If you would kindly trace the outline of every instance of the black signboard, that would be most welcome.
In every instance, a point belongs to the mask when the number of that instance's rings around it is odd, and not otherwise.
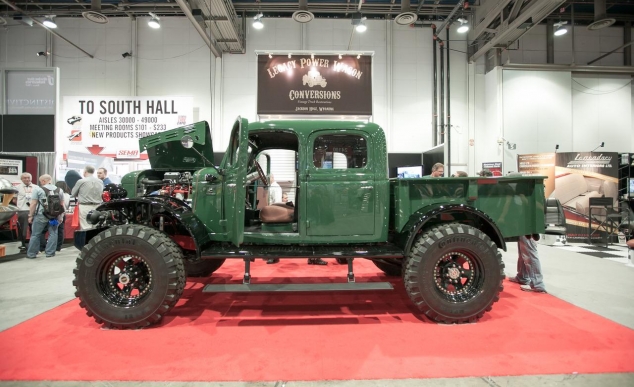
[[[372,116],[372,101],[371,56],[342,55],[340,60],[339,55],[292,55],[289,59],[288,55],[258,55],[258,101],[257,114],[262,115],[341,115]]]

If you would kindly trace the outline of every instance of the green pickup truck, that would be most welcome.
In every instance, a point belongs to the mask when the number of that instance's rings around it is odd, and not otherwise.
[[[476,322],[498,300],[505,273],[500,251],[519,236],[544,233],[544,178],[526,177],[488,178],[448,178],[388,179],[386,139],[382,128],[373,123],[342,121],[299,120],[254,122],[238,118],[232,129],[230,141],[220,166],[214,165],[210,130],[206,121],[185,126],[140,139],[140,151],[147,151],[152,169],[129,173],[121,180],[128,197],[105,202],[87,218],[96,228],[75,233],[75,244],[81,251],[76,263],[74,286],[81,305],[96,321],[112,328],[141,328],[158,322],[175,306],[183,291],[187,276],[209,276],[228,259],[243,260],[245,269],[242,283],[206,285],[205,292],[392,290],[391,282],[355,282],[353,260],[368,259],[388,275],[402,277],[408,295],[416,307],[431,320],[446,323]],[[342,265],[342,281],[323,284],[291,284],[251,283],[251,263],[255,258],[335,258]],[[258,192],[268,188],[267,170],[271,163],[270,149],[295,153],[294,206],[286,203],[257,203]]]

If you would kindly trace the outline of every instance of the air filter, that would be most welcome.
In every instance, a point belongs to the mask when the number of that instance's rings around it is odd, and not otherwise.
[[[587,30],[598,30],[610,26],[616,22],[616,20],[612,18],[606,18],[606,4],[605,0],[595,0],[594,5],[594,22],[587,26]]]
[[[91,10],[89,11],[82,12],[82,16],[86,19],[95,23],[100,24],[104,24],[108,23],[108,17],[99,12],[101,9],[101,0],[91,0]]]
[[[307,10],[307,0],[300,0],[299,3],[299,10],[294,12],[292,16],[292,18],[296,21],[300,23],[306,23],[311,21],[314,17],[313,13]]]
[[[410,0],[402,0],[401,5],[401,13],[396,16],[394,20],[397,24],[402,25],[408,25],[412,24],[417,21],[418,18],[416,14],[410,11]]]

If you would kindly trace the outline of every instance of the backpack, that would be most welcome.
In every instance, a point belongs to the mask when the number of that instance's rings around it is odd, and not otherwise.
[[[44,190],[46,198],[45,201],[41,202],[44,210],[43,215],[49,219],[54,219],[58,217],[65,212],[64,205],[64,201],[60,187],[55,190],[50,190],[45,187],[40,187]]]

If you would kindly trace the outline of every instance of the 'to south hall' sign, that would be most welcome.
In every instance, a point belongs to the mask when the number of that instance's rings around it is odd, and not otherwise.
[[[262,115],[338,115],[372,116],[372,99],[371,56],[343,55],[340,60],[339,55],[290,55],[277,55],[259,54],[258,59],[258,93],[257,114]]]

